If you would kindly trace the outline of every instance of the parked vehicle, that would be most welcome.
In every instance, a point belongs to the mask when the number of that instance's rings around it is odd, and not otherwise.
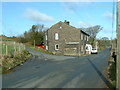
[[[92,48],[91,54],[97,54],[98,52],[96,48]]]
[[[38,46],[39,48],[44,49],[44,46]]]
[[[98,52],[99,51],[95,48],[92,48],[92,45],[88,44],[87,43],[85,47],[86,53],[87,54],[97,54]]]
[[[91,54],[92,49],[92,45],[88,44],[87,43],[85,47],[86,53],[87,54]]]

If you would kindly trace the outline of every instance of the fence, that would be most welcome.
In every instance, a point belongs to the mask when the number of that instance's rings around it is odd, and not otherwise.
[[[3,55],[14,55],[15,52],[20,52],[24,50],[25,49],[25,45],[21,43],[17,43],[13,41],[1,41],[0,44],[0,50],[1,50],[0,54]]]

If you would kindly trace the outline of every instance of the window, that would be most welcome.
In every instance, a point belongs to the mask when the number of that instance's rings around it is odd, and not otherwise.
[[[55,33],[55,40],[58,40],[59,38],[59,37],[58,33]]]
[[[59,45],[57,45],[59,44],[55,45],[55,50],[59,50]]]
[[[88,40],[88,35],[87,37],[87,42]]]
[[[61,29],[62,29],[62,26],[58,27]]]
[[[48,38],[46,34],[46,39],[47,40],[48,40],[47,37]]]
[[[81,40],[83,40],[83,34],[81,32]]]

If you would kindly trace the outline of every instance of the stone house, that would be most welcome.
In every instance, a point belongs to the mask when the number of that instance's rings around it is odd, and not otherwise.
[[[45,46],[46,50],[47,50],[54,53],[55,54],[71,55],[81,55],[86,53],[85,50],[85,45],[86,45],[88,41],[89,35],[83,31],[72,26],[71,26],[69,22],[65,20],[65,22],[61,22],[61,21],[56,24],[52,26],[46,31],[45,36]]]

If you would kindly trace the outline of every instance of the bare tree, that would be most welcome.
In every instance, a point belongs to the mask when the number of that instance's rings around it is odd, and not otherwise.
[[[99,32],[104,28],[99,25],[97,25],[92,27],[86,28],[83,29],[83,30],[90,35],[89,42],[93,47],[95,44],[96,37]]]

